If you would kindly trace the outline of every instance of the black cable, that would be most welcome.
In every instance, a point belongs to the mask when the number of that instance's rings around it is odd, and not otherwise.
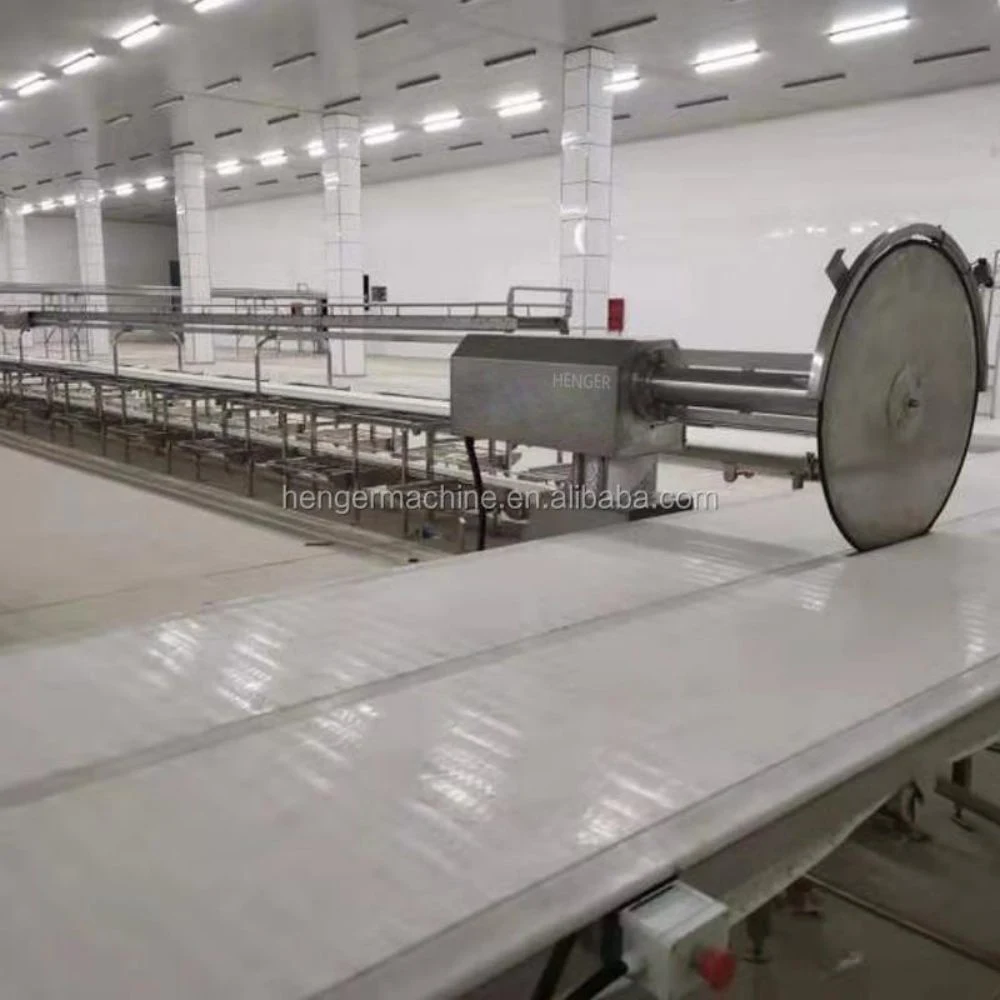
[[[609,987],[627,975],[629,966],[621,959],[604,967],[563,998],[563,1000],[593,1000]]]
[[[466,449],[473,476],[477,498],[478,516],[478,537],[477,550],[482,551],[486,549],[487,527],[487,513],[485,503],[485,493],[481,470],[475,446],[475,439],[468,436],[465,440]]]
[[[558,942],[552,949],[543,971],[531,996],[531,1000],[553,1000],[576,940],[576,934],[571,934]]]

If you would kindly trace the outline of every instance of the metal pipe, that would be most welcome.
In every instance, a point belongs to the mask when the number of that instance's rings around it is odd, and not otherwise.
[[[757,369],[737,371],[710,367],[688,366],[688,367],[664,369],[657,373],[657,377],[686,382],[761,388],[796,389],[806,390],[808,387],[809,373],[772,371]]]
[[[743,371],[795,372],[810,374],[814,355],[801,353],[738,351],[686,348],[681,351],[684,362],[693,367],[705,367]]]
[[[807,436],[817,436],[817,423],[815,418],[809,417],[772,414],[738,413],[728,410],[693,407],[687,407],[684,416],[684,423],[690,427],[721,428]]]
[[[887,907],[856,895],[849,891],[814,875],[807,875],[807,880],[817,888],[837,898],[850,905],[867,912],[876,917],[912,933],[972,962],[1000,973],[1000,954],[982,948],[972,942],[962,941],[918,923]]]
[[[661,403],[673,406],[690,406],[705,407],[749,413],[767,413],[800,416],[815,416],[817,412],[817,401],[810,398],[806,389],[736,383],[693,381],[678,378],[652,377],[645,382],[646,386]]]

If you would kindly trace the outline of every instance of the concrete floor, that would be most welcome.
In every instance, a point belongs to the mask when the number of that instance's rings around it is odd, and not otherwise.
[[[381,572],[393,564],[386,559],[332,547],[308,547],[301,540],[7,449],[0,449],[0,481],[4,482],[0,536],[5,568],[0,578],[0,648],[23,642],[61,640],[74,635],[197,610],[218,601],[256,595],[322,580]]]

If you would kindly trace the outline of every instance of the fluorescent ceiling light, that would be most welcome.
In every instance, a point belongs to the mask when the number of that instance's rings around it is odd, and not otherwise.
[[[147,191],[155,191],[164,189],[167,185],[167,179],[163,176],[153,176],[145,180],[144,185]]]
[[[125,48],[129,49],[137,47],[155,38],[161,31],[163,26],[155,16],[151,15],[133,23],[124,29],[116,36],[116,40]]]
[[[616,70],[612,75],[611,82],[604,87],[605,91],[612,93],[622,93],[632,91],[638,88],[642,82],[637,69],[633,67],[629,69]]]
[[[59,68],[64,75],[69,76],[80,74],[94,68],[100,61],[100,57],[92,51],[86,51],[71,57],[61,64]]]
[[[114,194],[119,197],[131,197],[135,192],[135,188],[133,184],[129,183],[125,183],[115,187],[113,190]]]
[[[33,214],[36,210],[34,205],[30,203],[26,203],[21,207],[20,214],[23,216]]]
[[[70,208],[74,207],[77,203],[77,199],[75,195],[66,195],[61,200],[64,207]]]
[[[463,120],[460,111],[455,109],[427,115],[421,122],[424,131],[428,133],[435,133],[453,130],[462,126]]]
[[[191,5],[193,9],[199,13],[207,13],[227,5],[234,0],[193,0]]]
[[[751,65],[759,60],[762,54],[755,40],[741,44],[699,53],[693,65],[697,73],[704,74],[719,72]]]
[[[34,73],[22,79],[13,85],[13,88],[19,97],[28,97],[45,89],[54,82],[42,73]]]
[[[897,7],[857,18],[836,23],[827,34],[833,44],[841,44],[864,40],[889,34],[904,30],[909,27],[912,22],[906,7]]]
[[[322,158],[325,154],[325,147],[323,142],[320,138],[312,141],[305,147],[306,151],[311,158]]]
[[[244,169],[242,164],[239,160],[234,159],[230,160],[222,161],[216,164],[216,171],[221,176],[229,176],[239,174]]]
[[[389,123],[383,125],[375,126],[368,129],[364,132],[362,138],[364,143],[370,146],[386,144],[395,141],[400,135],[393,124]]]
[[[501,100],[496,107],[499,117],[504,118],[535,113],[541,110],[543,106],[541,95],[537,92],[526,93],[510,96]]]
[[[284,149],[276,149],[260,154],[257,158],[261,166],[265,167],[280,166],[287,162],[288,157]]]
[[[39,207],[41,211],[47,212],[54,210],[57,206],[55,199],[46,199],[40,203]]]

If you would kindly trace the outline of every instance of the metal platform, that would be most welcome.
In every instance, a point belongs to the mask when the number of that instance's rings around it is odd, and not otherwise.
[[[8,916],[0,930],[0,965],[11,996],[269,1000],[451,997],[669,877],[722,856],[754,835],[802,824],[822,799],[814,835],[849,826],[913,775],[992,740],[1000,724],[1000,455],[975,455],[935,535],[865,556],[849,556],[818,494],[780,497],[714,514],[685,515],[552,540],[221,608],[215,612],[0,658],[0,882]]]

